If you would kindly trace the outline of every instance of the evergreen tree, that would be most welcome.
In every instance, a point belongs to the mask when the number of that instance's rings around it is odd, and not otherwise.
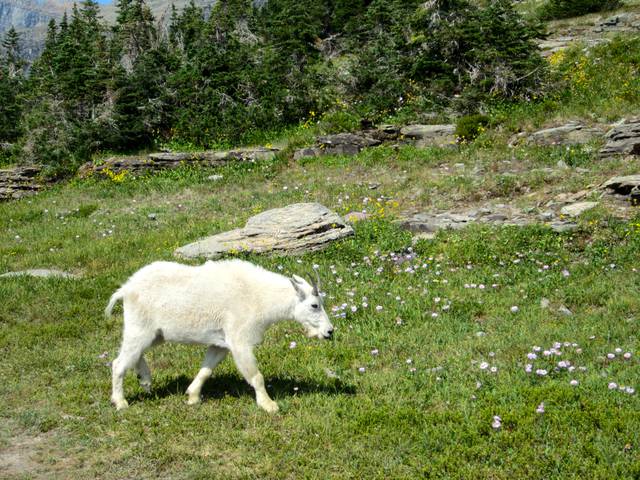
[[[20,38],[15,28],[11,27],[5,36],[2,42],[2,54],[0,58],[0,100],[0,140],[11,141],[16,139],[20,133],[19,122],[23,108],[22,95],[24,83],[23,68],[25,64],[20,55]]]

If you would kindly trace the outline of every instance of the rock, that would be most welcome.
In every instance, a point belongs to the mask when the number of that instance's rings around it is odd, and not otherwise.
[[[43,184],[38,181],[37,176],[41,171],[41,167],[30,165],[32,166],[20,166],[9,169],[0,170],[0,200],[18,199],[29,195],[33,195],[43,188]]]
[[[323,249],[334,241],[354,234],[353,230],[340,216],[318,203],[302,203],[266,211],[250,218],[244,228],[234,230],[218,234],[179,248],[173,254],[183,258],[194,258],[203,257],[213,259],[225,253],[244,251],[259,253],[271,253],[283,255],[293,255]]]
[[[637,204],[640,203],[640,174],[625,176],[618,177],[614,177],[605,182],[601,187],[603,189],[608,193],[628,197],[633,204]]]
[[[215,174],[207,177],[208,180],[213,181],[218,181],[223,179],[224,177],[223,175],[219,174]]]
[[[112,157],[97,165],[90,162],[82,166],[78,172],[79,177],[85,177],[95,173],[101,173],[107,170],[117,174],[126,171],[132,174],[142,174],[154,171],[177,168],[188,164],[209,167],[221,166],[236,162],[253,162],[273,159],[277,153],[277,149],[257,147],[255,148],[246,148],[224,151],[180,152],[161,152],[153,153],[147,156]]]
[[[22,276],[29,276],[43,278],[54,278],[75,279],[79,279],[81,276],[74,274],[54,269],[29,269],[29,270],[10,272],[5,273],[0,275],[0,278],[8,278]]]
[[[578,229],[578,225],[574,222],[562,221],[558,221],[550,224],[552,230],[557,233],[565,233],[574,231]]]
[[[609,17],[598,23],[594,30],[597,32],[623,32],[636,31],[640,30],[640,15],[632,12],[627,12],[625,13],[620,13]]]
[[[364,148],[378,145],[382,142],[364,135],[359,135],[348,133],[340,133],[334,135],[318,136],[316,139],[316,146],[304,148],[298,150],[294,152],[294,160],[297,160],[308,157],[316,157],[328,155],[345,155],[349,156],[358,154]]]
[[[640,155],[640,117],[626,120],[616,125],[609,131],[605,134],[606,144],[599,152],[601,157],[609,157],[617,155]]]
[[[410,125],[402,128],[400,132],[405,138],[415,141],[417,147],[440,146],[449,146],[455,144],[457,140],[455,133],[456,126],[452,124],[445,124],[443,125]]]
[[[420,213],[414,214],[399,220],[398,222],[401,227],[416,234],[428,233],[432,234],[440,230],[450,229],[455,230],[462,229],[474,223],[478,223],[496,225],[503,225],[524,226],[530,224],[532,220],[528,217],[520,215],[511,207],[494,205],[494,207],[503,210],[500,212],[493,212],[489,208],[473,209],[462,212]]]
[[[527,137],[527,143],[544,146],[555,145],[574,145],[585,144],[595,139],[600,138],[604,135],[604,131],[600,129],[586,126],[578,122],[571,122],[561,126],[540,130],[533,133]]]
[[[157,218],[157,214],[155,213],[149,213],[147,216],[148,219],[151,220],[156,220]]]
[[[569,205],[562,207],[560,213],[567,216],[576,217],[580,216],[581,214],[598,206],[599,202],[590,202],[580,202]]]
[[[573,314],[566,306],[562,305],[558,308],[558,313],[562,314],[566,316],[572,316]]]
[[[400,127],[393,125],[380,125],[373,129],[368,129],[363,131],[362,134],[365,136],[381,142],[386,142],[393,141],[397,140],[400,135]]]

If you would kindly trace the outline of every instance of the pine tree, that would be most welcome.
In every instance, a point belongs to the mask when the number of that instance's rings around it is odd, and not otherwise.
[[[20,37],[15,28],[11,27],[5,36],[2,42],[2,54],[0,58],[0,100],[0,139],[7,141],[12,141],[16,139],[20,133],[19,122],[23,108],[23,102],[21,96],[23,92],[24,82],[23,70],[25,63],[20,54]]]

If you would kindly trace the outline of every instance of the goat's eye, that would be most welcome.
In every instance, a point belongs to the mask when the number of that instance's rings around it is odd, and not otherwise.
[[[319,305],[317,304],[313,304],[310,306],[314,309],[320,308],[319,307]]]

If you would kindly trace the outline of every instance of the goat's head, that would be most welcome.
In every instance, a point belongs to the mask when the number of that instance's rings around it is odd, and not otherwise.
[[[319,289],[319,281],[310,283],[294,274],[290,280],[297,295],[297,302],[294,311],[294,319],[305,327],[308,338],[332,339],[334,329],[324,309],[323,302]]]

